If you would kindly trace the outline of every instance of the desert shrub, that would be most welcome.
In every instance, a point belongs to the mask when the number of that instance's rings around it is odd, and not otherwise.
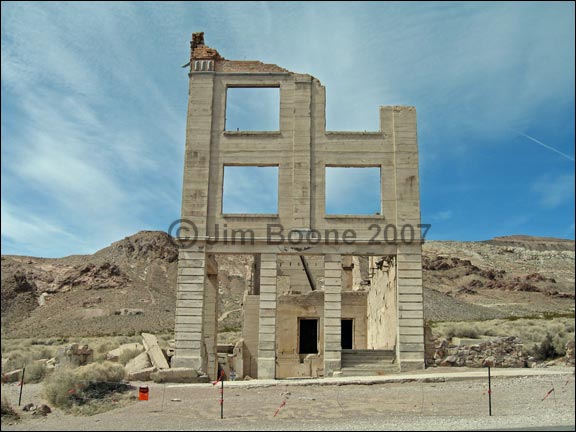
[[[450,338],[456,337],[467,338],[476,338],[480,335],[477,327],[469,324],[463,323],[455,324],[448,327],[445,331],[445,337]]]
[[[24,383],[37,383],[43,380],[47,373],[47,368],[45,363],[36,361],[26,366],[24,377]]]
[[[101,363],[93,363],[79,368],[74,371],[80,381],[91,382],[110,382],[117,383],[122,381],[124,377],[125,371],[123,366],[117,363],[109,362],[105,362]]]
[[[553,341],[553,337],[551,334],[547,334],[547,335],[544,339],[539,345],[535,345],[533,352],[533,355],[540,360],[544,360],[551,359],[558,357],[558,354],[555,349]]]
[[[118,343],[111,341],[105,341],[97,346],[94,351],[101,354],[105,354],[111,350],[116,348],[120,345]]]
[[[63,408],[70,408],[75,405],[83,405],[99,399],[103,399],[118,391],[127,391],[130,387],[122,383],[125,373],[124,367],[118,363],[106,362],[101,363],[94,363],[74,369],[66,368],[59,368],[50,376],[44,381],[44,395],[48,401],[57,406]]]
[[[552,337],[552,343],[553,347],[558,356],[563,356],[567,353],[565,348],[568,341],[574,338],[574,335],[563,332],[559,332]]]
[[[62,367],[55,370],[55,372],[44,381],[43,389],[45,398],[54,405],[61,408],[69,408],[72,404],[71,394],[76,391],[77,379],[72,369]]]
[[[3,355],[8,360],[3,370],[8,371],[14,370],[30,366],[37,360],[42,359],[49,359],[55,356],[56,347],[38,346],[26,346],[25,348],[21,348],[22,345],[17,345]]]
[[[31,362],[30,355],[29,351],[21,350],[10,351],[6,356],[7,360],[5,367],[4,366],[3,370],[8,372],[14,370],[19,369],[25,366]]]
[[[17,420],[20,418],[18,414],[13,408],[5,396],[2,396],[1,403],[1,416],[2,420],[7,419]]]

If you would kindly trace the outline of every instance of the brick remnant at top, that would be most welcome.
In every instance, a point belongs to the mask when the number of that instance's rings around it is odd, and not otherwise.
[[[209,47],[204,44],[204,33],[202,32],[192,33],[192,39],[190,43],[191,47],[191,60],[223,60],[223,57],[221,57],[217,50]]]
[[[207,69],[199,69],[203,71],[205,70],[228,73],[288,73],[289,71],[274,64],[266,64],[259,61],[249,60],[240,61],[236,60],[227,60],[219,54],[217,50],[206,46],[204,40],[204,32],[197,32],[192,34],[192,39],[190,43],[191,49],[191,70],[194,70],[194,61],[207,60],[211,60],[215,63]]]

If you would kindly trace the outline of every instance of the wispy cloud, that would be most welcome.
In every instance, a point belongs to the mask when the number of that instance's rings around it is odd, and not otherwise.
[[[453,214],[452,210],[442,210],[431,215],[430,220],[433,222],[444,222],[449,220],[452,218]]]
[[[560,206],[574,199],[575,189],[575,178],[574,173],[568,173],[570,174],[551,175],[540,178],[532,185],[532,190],[537,194],[539,204],[546,208],[552,209]]]
[[[421,163],[427,190],[441,190],[447,186],[436,181],[438,165],[444,172],[467,170],[481,159],[465,158],[468,165],[445,166],[445,161],[475,148],[484,155],[498,150],[498,159],[514,165],[518,150],[502,155],[515,128],[540,145],[573,158],[563,143],[573,142],[573,117],[565,128],[572,139],[556,140],[545,133],[535,133],[531,125],[545,125],[541,113],[574,106],[574,5],[570,3],[405,3],[373,2],[361,3],[268,2],[144,3],[116,2],[103,3],[3,2],[2,7],[1,65],[2,69],[2,159],[2,247],[13,253],[32,253],[33,231],[38,235],[37,254],[88,252],[140,229],[162,229],[179,216],[187,102],[187,73],[179,67],[187,61],[190,32],[205,31],[207,43],[231,59],[257,59],[318,77],[327,88],[327,129],[372,130],[379,128],[378,106],[400,104],[414,105],[418,108]],[[540,177],[529,190],[546,209],[560,208],[570,190],[566,184],[557,190],[554,177]],[[440,220],[456,221],[464,212],[449,213],[446,202],[438,202],[430,213]],[[353,193],[345,207],[358,208],[373,200]],[[488,188],[484,179],[467,179],[466,184]],[[41,227],[43,237],[29,225]],[[463,185],[451,179],[449,186]],[[465,192],[448,199],[461,199]],[[522,186],[531,182],[524,176]]]
[[[176,162],[182,156],[185,117],[179,114],[160,83],[149,73],[136,73],[151,62],[132,37],[132,31],[145,31],[138,9],[128,3],[102,7],[94,5],[31,4],[26,7],[2,5],[2,28],[2,93],[8,102],[2,104],[2,185],[3,207],[12,209],[3,225],[2,237],[17,244],[29,242],[24,229],[17,228],[18,219],[46,227],[44,220],[57,220],[71,235],[83,239],[82,246],[72,240],[62,252],[69,253],[105,246],[106,242],[150,226],[154,220],[169,213],[178,214],[181,163]],[[46,244],[39,242],[37,253],[45,253]],[[163,228],[171,220],[167,217],[157,228]],[[185,107],[185,91],[180,99]],[[131,31],[125,31],[128,23],[132,25]],[[57,231],[46,228],[45,233]]]

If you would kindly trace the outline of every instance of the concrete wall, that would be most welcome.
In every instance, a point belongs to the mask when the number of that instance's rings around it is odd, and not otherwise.
[[[372,271],[371,285],[369,287],[367,304],[368,306],[367,311],[368,349],[378,349],[393,350],[396,346],[397,325],[396,272],[395,260],[393,258],[375,257],[370,257],[370,267]]]
[[[416,134],[414,107],[380,107],[380,130],[375,132],[330,132],[325,129],[325,89],[318,80],[308,75],[283,72],[262,74],[236,74],[205,72],[190,73],[190,95],[188,111],[187,143],[183,192],[182,217],[195,223],[201,235],[207,234],[215,239],[218,233],[216,227],[227,225],[228,231],[252,229],[256,237],[265,237],[268,223],[281,224],[285,230],[307,228],[340,230],[353,229],[359,239],[369,240],[375,232],[367,228],[373,223],[402,225],[408,221],[419,219],[418,156],[416,143],[409,140]],[[278,214],[265,216],[222,214],[224,165],[244,165],[279,166]],[[327,166],[379,167],[381,171],[381,211],[379,215],[356,217],[352,215],[328,216],[325,211],[325,170]],[[280,87],[280,132],[225,131],[226,97],[227,88],[236,86]]]
[[[324,375],[324,294],[321,290],[301,295],[284,295],[278,297],[277,356],[277,378],[300,377],[315,377]],[[341,315],[343,319],[354,319],[354,349],[366,349],[366,292],[342,292],[342,308]],[[298,354],[299,341],[298,318],[315,318],[319,320],[319,328],[318,355],[302,355]]]
[[[287,294],[291,293],[298,294],[312,292],[306,273],[299,255],[280,255],[278,258],[278,290],[279,294]],[[322,289],[324,284],[324,257],[320,256],[307,256],[303,257],[306,261],[317,290]]]
[[[180,232],[181,238],[196,233],[196,245],[180,253],[176,318],[176,344],[175,365],[199,368],[207,366],[203,321],[212,300],[204,295],[206,272],[206,255],[210,253],[261,253],[258,353],[258,372],[261,377],[273,377],[275,373],[276,319],[276,302],[278,287],[304,287],[302,273],[290,272],[277,278],[276,258],[279,253],[297,255],[324,255],[332,259],[325,262],[326,303],[331,310],[326,329],[331,329],[324,345],[332,369],[337,370],[340,361],[338,320],[344,316],[341,268],[337,266],[341,255],[397,255],[397,355],[403,369],[423,368],[424,358],[420,224],[420,207],[416,113],[413,107],[397,106],[379,107],[380,128],[373,132],[326,132],[325,114],[326,90],[317,79],[309,75],[290,72],[275,65],[266,65],[256,61],[231,61],[223,59],[216,51],[204,45],[202,36],[192,45],[181,217],[196,224],[195,232]],[[269,215],[239,214],[222,214],[224,167],[229,165],[278,166],[278,213]],[[379,167],[381,175],[380,213],[376,215],[325,215],[325,169],[332,167]],[[279,131],[225,131],[226,96],[228,87],[276,87],[280,93]],[[266,241],[268,224],[282,225],[285,234],[292,230],[316,230],[324,238],[326,230],[355,231],[355,241],[348,244],[272,244]],[[369,244],[374,235],[373,225],[396,225],[399,233],[406,224],[412,226],[412,238],[387,239],[387,244]],[[228,232],[250,232],[248,242],[232,244],[222,241],[220,229],[226,225]],[[346,273],[344,283],[348,287],[350,277]],[[251,235],[258,241],[250,245]]]
[[[243,312],[243,319],[242,336],[244,340],[243,357],[243,362],[244,376],[249,376],[253,378],[257,376],[258,335],[259,323],[259,313],[260,295],[247,295],[244,297]]]

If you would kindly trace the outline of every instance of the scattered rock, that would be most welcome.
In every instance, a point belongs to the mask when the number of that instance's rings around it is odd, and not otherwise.
[[[477,340],[453,338],[458,343],[449,344],[446,339],[442,339],[436,346],[434,356],[434,364],[441,366],[462,366],[479,368],[487,366],[489,364],[494,367],[504,367],[519,368],[529,366],[529,359],[524,350],[523,345],[519,339],[515,337],[499,337],[488,340]]]
[[[37,407],[33,414],[34,415],[48,416],[46,415],[52,412],[51,408],[47,405],[45,404],[41,404],[41,405]]]
[[[114,311],[114,315],[124,316],[143,315],[145,310],[141,309],[136,309],[125,308]]]
[[[38,305],[40,306],[44,306],[49,295],[47,292],[43,292],[38,298]]]
[[[24,412],[35,411],[36,409],[36,405],[32,403],[28,403],[30,404],[27,404],[22,408]]]

